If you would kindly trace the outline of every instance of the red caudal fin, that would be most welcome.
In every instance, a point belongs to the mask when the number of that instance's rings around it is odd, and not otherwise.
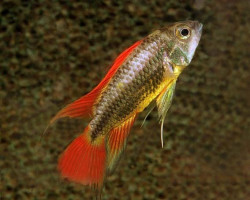
[[[103,90],[104,90],[106,86],[117,70],[129,55],[141,42],[142,41],[138,41],[135,43],[118,56],[110,69],[106,75],[103,79],[91,92],[75,101],[67,106],[57,113],[55,117],[54,116],[50,122],[51,125],[54,121],[55,121],[60,118],[67,117],[75,118],[80,117],[89,117],[93,116],[94,109],[94,105],[98,102],[98,98]]]
[[[131,128],[134,122],[136,115],[134,115],[128,119],[119,126],[115,128],[109,133],[107,141],[107,170],[109,174],[113,172],[116,166],[116,165],[120,158],[126,146],[126,142]]]
[[[106,152],[104,136],[102,135],[97,138],[93,141],[91,141],[90,131],[88,126],[82,135],[78,136],[67,148],[61,156],[58,164],[58,168],[61,173],[62,177],[63,177],[75,182],[100,188],[102,185],[105,174],[106,168]]]
[[[120,126],[115,128],[105,135],[99,135],[95,140],[91,141],[91,131],[89,126],[85,129],[84,133],[79,136],[69,145],[61,156],[58,165],[58,169],[63,177],[75,182],[85,185],[93,186],[97,188],[101,188],[107,173],[110,174],[114,170],[117,163],[122,153],[125,148],[128,135],[131,128],[135,118],[135,114],[120,125]]]

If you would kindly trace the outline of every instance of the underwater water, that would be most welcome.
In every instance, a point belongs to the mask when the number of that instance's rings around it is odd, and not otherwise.
[[[114,60],[122,51],[154,30],[170,22],[182,21],[188,19],[197,20],[203,23],[203,35],[192,62],[179,77],[173,102],[165,121],[164,136],[165,147],[161,149],[160,128],[156,109],[151,113],[142,128],[141,124],[147,112],[140,114],[132,128],[125,153],[113,175],[107,178],[102,194],[104,200],[128,199],[137,200],[161,199],[168,200],[250,200],[250,155],[249,81],[250,77],[249,60],[250,45],[249,38],[250,4],[245,0],[184,0],[133,1],[58,1],[40,0],[36,1],[4,0],[0,4],[0,123],[1,145],[0,174],[1,172],[0,199],[33,200],[52,199],[92,199],[93,193],[90,188],[61,179],[57,169],[57,160],[63,149],[86,127],[88,120],[62,119],[53,125],[41,139],[42,134],[51,119],[62,107],[90,91],[103,77]]]

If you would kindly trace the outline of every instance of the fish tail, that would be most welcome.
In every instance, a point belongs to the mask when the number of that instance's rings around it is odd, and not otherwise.
[[[74,140],[66,149],[59,159],[58,168],[61,173],[62,177],[66,178],[72,181],[86,185],[94,186],[96,188],[101,188],[104,180],[106,168],[106,155],[105,140],[105,136],[101,135],[97,137],[93,142],[91,139],[90,130],[90,126],[87,126],[83,133]]]
[[[99,135],[92,141],[91,134],[91,130],[89,124],[86,128],[83,133],[79,136],[68,146],[59,159],[58,168],[61,173],[62,177],[63,177],[75,182],[101,189],[103,185],[103,182],[107,174],[111,174],[114,170],[125,148],[127,139],[131,128],[134,122],[136,115],[129,118],[119,126],[114,128],[108,133],[104,135]]]

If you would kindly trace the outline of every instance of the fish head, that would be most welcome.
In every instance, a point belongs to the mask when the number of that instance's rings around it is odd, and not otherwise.
[[[161,34],[161,38],[162,36],[166,42],[167,60],[174,66],[185,67],[190,64],[201,37],[202,31],[202,27],[203,25],[197,21],[186,21],[182,22],[179,22],[171,24],[165,27],[160,30]]]

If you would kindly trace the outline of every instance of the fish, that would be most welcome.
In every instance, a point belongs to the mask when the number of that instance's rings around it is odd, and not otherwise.
[[[156,30],[151,34],[136,42],[120,54],[115,60],[113,64],[105,76],[97,86],[91,91],[77,100],[60,110],[51,120],[50,124],[63,117],[91,119],[89,123],[79,136],[72,141],[61,155],[58,162],[58,169],[62,177],[74,182],[97,188],[102,188],[107,176],[113,173],[125,149],[129,134],[135,120],[139,113],[140,113],[153,102],[157,106],[159,118],[161,125],[161,143],[163,147],[163,126],[166,115],[171,105],[177,80],[182,71],[190,64],[201,37],[203,25],[197,21],[190,21],[171,23],[162,28]]]

